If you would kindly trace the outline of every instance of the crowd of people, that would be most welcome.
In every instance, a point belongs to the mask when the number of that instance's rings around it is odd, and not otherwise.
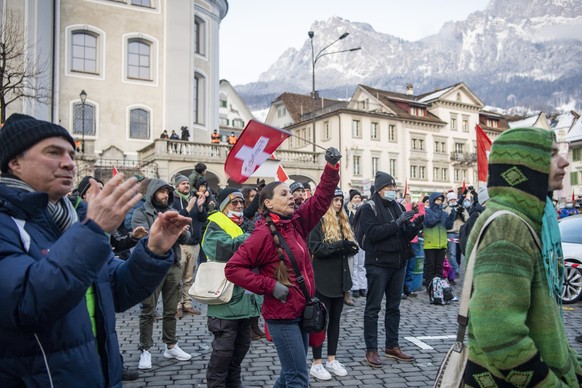
[[[372,368],[382,368],[385,357],[411,363],[416,359],[400,347],[400,301],[430,291],[435,279],[459,280],[471,251],[477,249],[469,326],[469,359],[465,373],[466,386],[581,386],[582,369],[575,351],[568,344],[561,316],[562,257],[557,218],[576,214],[572,202],[559,210],[552,201],[552,191],[561,189],[567,161],[559,154],[552,132],[530,128],[508,130],[498,137],[491,148],[488,186],[404,196],[392,175],[378,170],[368,198],[353,187],[347,194],[338,186],[341,155],[333,146],[325,152],[326,165],[315,188],[308,182],[263,182],[240,189],[227,187],[213,194],[205,177],[206,166],[199,162],[188,176],[178,174],[171,182],[118,175],[104,183],[88,175],[73,189],[75,141],[62,126],[16,113],[9,118],[0,132],[0,287],[2,357],[0,380],[7,386],[74,386],[80,381],[90,381],[96,386],[120,387],[122,379],[136,378],[123,364],[115,331],[115,314],[140,303],[138,370],[152,369],[153,332],[156,320],[161,319],[163,357],[187,362],[193,356],[178,346],[177,323],[185,315],[201,315],[189,294],[199,263],[207,261],[225,262],[224,276],[235,285],[230,301],[207,307],[207,326],[214,339],[206,373],[208,387],[242,387],[241,365],[254,339],[270,336],[282,365],[275,387],[307,387],[311,376],[322,381],[352,373],[338,357],[342,313],[358,298],[366,298],[362,323],[365,345],[364,360]],[[303,311],[310,298],[317,298],[326,308],[329,320],[323,332],[308,333],[302,325]],[[503,214],[482,232],[486,218],[503,208],[523,217],[539,235],[540,245],[517,217]],[[379,339],[378,321],[384,300],[385,338]],[[415,279],[417,268],[423,267],[422,280]],[[308,366],[308,347],[314,358]],[[268,334],[260,328],[261,315]],[[162,313],[156,310],[161,295]]]

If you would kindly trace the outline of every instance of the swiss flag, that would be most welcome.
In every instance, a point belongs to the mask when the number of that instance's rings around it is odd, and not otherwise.
[[[487,135],[480,126],[478,123],[476,126],[477,153],[478,179],[479,182],[487,182],[488,170],[488,162],[489,154],[491,149],[492,143]]]
[[[227,175],[235,182],[242,183],[256,171],[263,162],[271,157],[272,153],[276,150],[285,139],[291,135],[288,131],[269,126],[254,120],[250,120],[237,141],[228,154],[224,169]]]

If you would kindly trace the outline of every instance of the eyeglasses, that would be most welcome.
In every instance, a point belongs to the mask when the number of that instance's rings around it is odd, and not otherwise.
[[[234,200],[229,203],[236,207],[237,206],[239,205],[244,206],[244,200]]]

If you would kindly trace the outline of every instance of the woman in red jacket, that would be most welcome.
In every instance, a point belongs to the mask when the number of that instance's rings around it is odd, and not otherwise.
[[[255,229],[251,235],[226,264],[225,273],[228,280],[254,293],[264,295],[262,312],[275,345],[281,362],[281,371],[274,387],[305,387],[309,385],[309,374],[307,366],[308,334],[301,329],[301,318],[306,302],[291,263],[277,236],[276,231],[280,233],[292,252],[311,297],[315,295],[315,285],[313,269],[306,240],[310,232],[318,223],[329,207],[339,180],[339,160],[341,156],[335,148],[328,148],[325,157],[327,162],[315,194],[295,211],[293,197],[287,185],[280,182],[272,182],[260,191],[261,218],[257,221]],[[253,268],[258,268],[259,272],[253,272]]]

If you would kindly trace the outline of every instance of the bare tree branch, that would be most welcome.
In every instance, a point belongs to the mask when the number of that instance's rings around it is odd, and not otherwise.
[[[15,11],[7,11],[3,24],[0,20],[0,122],[4,122],[6,118],[6,109],[12,103],[18,100],[32,99],[42,103],[48,102],[50,97],[50,90],[42,76],[48,69],[48,61],[35,56],[36,42],[29,42],[24,40],[24,24],[21,17]]]

